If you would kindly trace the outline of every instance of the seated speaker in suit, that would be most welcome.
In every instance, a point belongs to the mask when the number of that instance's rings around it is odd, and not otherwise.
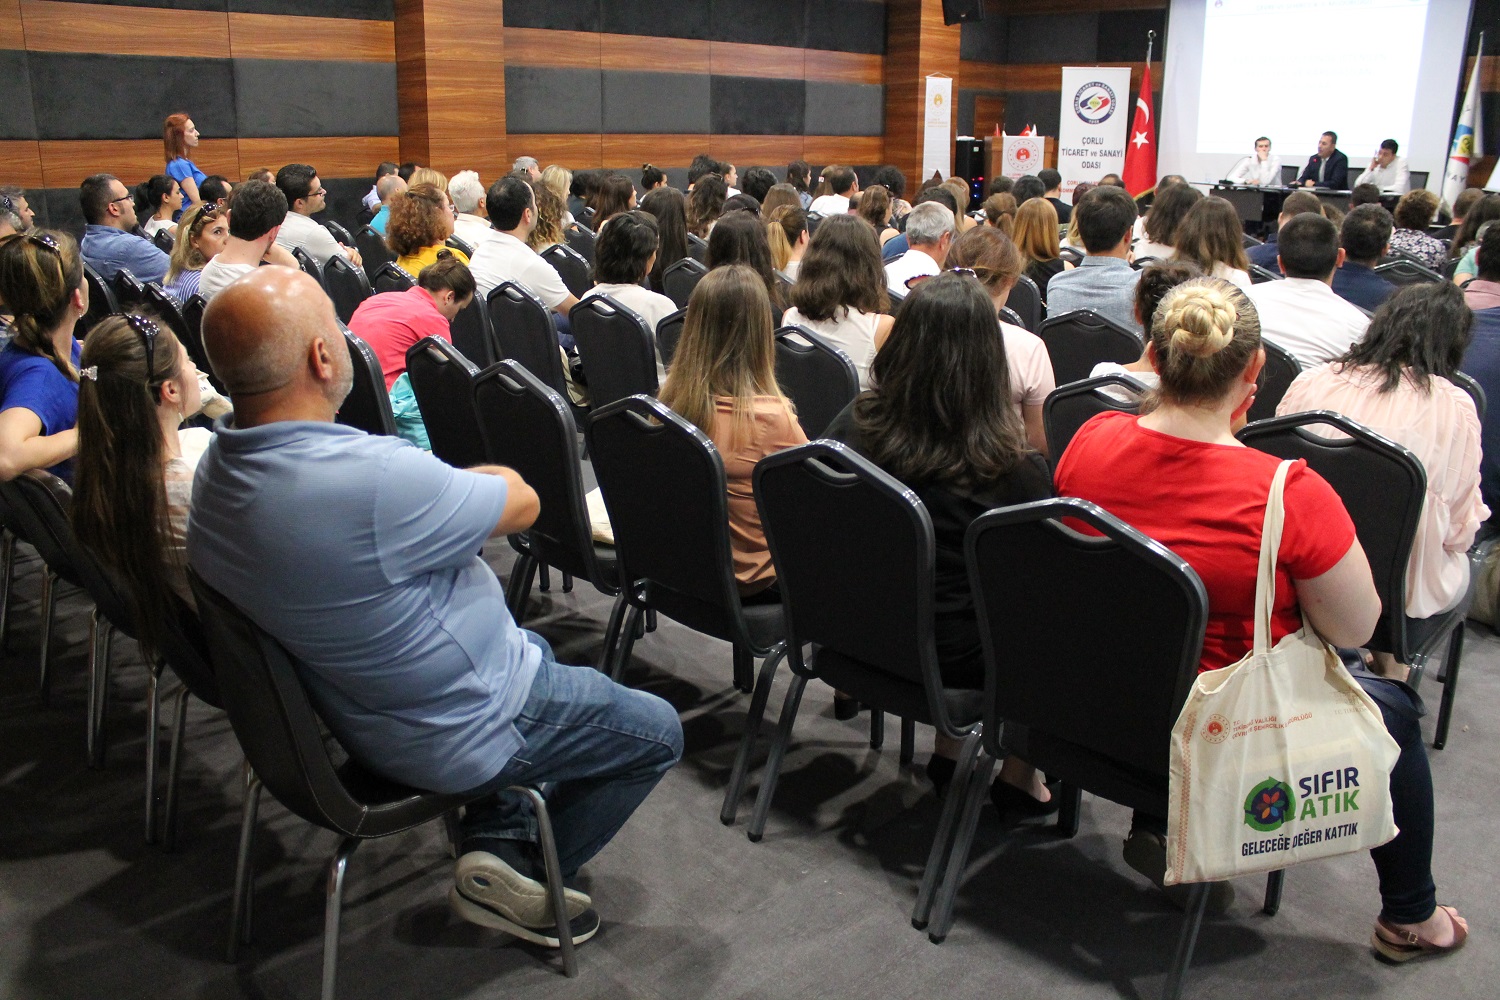
[[[1321,135],[1318,144],[1318,153],[1309,159],[1308,163],[1297,182],[1299,186],[1326,188],[1336,190],[1348,190],[1348,157],[1336,148],[1337,134],[1330,131]]]

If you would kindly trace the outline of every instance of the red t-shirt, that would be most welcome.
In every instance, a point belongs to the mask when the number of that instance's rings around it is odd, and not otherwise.
[[[1107,412],[1092,419],[1077,432],[1058,464],[1055,480],[1058,495],[1089,500],[1169,548],[1191,565],[1206,587],[1209,611],[1201,670],[1219,669],[1239,661],[1252,648],[1254,601],[1261,536],[1268,494],[1279,460],[1253,448],[1189,441],[1141,427],[1134,415]],[[1272,627],[1272,643],[1302,627],[1293,579],[1313,579],[1330,570],[1349,549],[1357,536],[1341,500],[1326,481],[1299,459],[1289,471],[1284,492],[1285,519],[1278,557]]]
[[[430,335],[451,342],[450,323],[437,308],[430,294],[419,286],[402,291],[378,293],[361,303],[347,325],[351,332],[370,345],[381,365],[388,391],[398,377],[406,371],[406,353],[411,347]]]

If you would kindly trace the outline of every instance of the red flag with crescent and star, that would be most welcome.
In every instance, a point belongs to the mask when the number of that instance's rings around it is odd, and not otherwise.
[[[1122,179],[1127,192],[1135,198],[1153,189],[1157,179],[1157,164],[1150,64],[1146,63],[1142,77],[1135,112],[1127,146]]]

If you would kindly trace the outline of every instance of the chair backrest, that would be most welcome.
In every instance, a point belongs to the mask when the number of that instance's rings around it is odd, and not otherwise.
[[[1426,170],[1411,170],[1409,174],[1411,190],[1418,190],[1426,188],[1430,172]]]
[[[104,317],[122,312],[114,290],[85,260],[83,264],[85,279],[89,292],[89,306],[81,322],[85,332]]]
[[[670,368],[679,341],[685,324],[686,308],[680,308],[658,322],[656,333],[657,347],[665,367]]]
[[[445,243],[447,247],[458,250],[471,259],[475,251],[472,245],[468,242],[455,234],[450,236]]]
[[[337,254],[330,258],[324,270],[323,280],[325,290],[334,304],[336,313],[341,322],[347,323],[361,303],[372,295],[372,288],[363,269],[356,267],[341,255]]]
[[[1334,488],[1350,515],[1372,571],[1383,609],[1374,640],[1380,648],[1388,649],[1406,662],[1405,575],[1426,495],[1425,467],[1410,451],[1342,415],[1327,411],[1311,411],[1250,423],[1238,433],[1243,443],[1284,459],[1303,459]],[[1308,429],[1321,423],[1340,436],[1328,437]]]
[[[158,229],[151,238],[152,242],[157,248],[170,255],[174,249],[175,243],[175,239],[173,234],[165,229]]]
[[[1138,413],[1145,390],[1142,384],[1120,374],[1110,374],[1061,385],[1049,394],[1043,404],[1043,419],[1049,453],[1054,466],[1081,427],[1099,413],[1110,412]]]
[[[705,264],[708,250],[707,241],[689,232],[686,237],[689,258]],[[809,231],[814,227],[810,217],[809,222]]]
[[[403,291],[416,286],[415,278],[399,266],[393,261],[384,262],[376,271],[372,281],[373,288],[376,293],[391,291]]]
[[[182,314],[189,330],[188,350],[196,366],[219,385],[208,358],[202,337],[202,325],[207,303],[203,296],[195,293],[182,305]]]
[[[356,247],[355,240],[348,230],[341,224],[331,219],[325,219],[321,224],[327,229],[337,242],[347,247]]]
[[[393,436],[397,433],[391,402],[387,391],[381,364],[370,346],[346,328],[343,332],[349,350],[353,371],[352,388],[337,411],[337,423],[358,428],[371,434]]]
[[[573,334],[588,384],[591,403],[594,408],[638,393],[654,396],[658,389],[654,334],[637,314],[608,296],[594,295],[580,302],[570,312]]]
[[[1208,610],[1207,593],[1195,571],[1177,555],[1085,500],[1062,498],[989,511],[970,524],[965,543],[966,560],[980,628],[986,671],[984,741],[992,754],[999,746],[1002,718],[1028,729],[1026,746],[1048,774],[1108,796],[1112,783],[1098,780],[1100,770],[1121,763],[1160,779],[1169,773],[1170,734],[1198,670]],[[1065,517],[1092,527],[1104,537],[1087,536],[1062,525]]]
[[[541,257],[554,267],[571,294],[581,298],[593,286],[589,261],[564,244],[554,244],[542,252]]]
[[[1262,245],[1263,241],[1247,233],[1242,234],[1242,248],[1249,249],[1256,246]]]
[[[1083,252],[1073,247],[1064,245],[1060,248],[1059,255],[1060,257],[1076,266],[1082,263],[1085,256]],[[1061,229],[1061,234],[1065,239],[1067,227],[1063,226]]]
[[[117,273],[113,283],[116,299],[122,307],[127,308],[144,303],[147,297],[143,284],[126,268],[121,268]]]
[[[596,238],[594,233],[586,227],[575,223],[566,228],[564,232],[565,240],[569,248],[582,257],[592,266],[594,259],[594,255]]]
[[[894,316],[898,312],[900,305],[904,302],[906,295],[902,293],[894,292],[888,290],[888,307],[887,314]]]
[[[644,581],[650,603],[688,627],[749,645],[734,576],[728,525],[727,485],[721,457],[709,437],[652,397],[636,395],[595,409],[585,430],[588,450],[614,533],[621,582],[630,586]]]
[[[1007,306],[1000,308],[999,317],[1002,322],[1009,323],[1016,326],[1024,326],[1021,317],[1012,309]]]
[[[1284,276],[1277,272],[1252,263],[1249,265],[1248,272],[1253,285],[1268,281],[1282,280]]]
[[[43,470],[32,470],[0,483],[0,501],[4,505],[6,524],[18,537],[35,548],[45,564],[62,579],[80,588],[86,585],[80,565],[82,551],[75,538],[67,514],[72,492],[59,478]],[[110,611],[120,615],[116,625],[128,633],[133,633],[133,620],[125,607],[100,608],[108,616]]]
[[[663,272],[662,283],[664,294],[681,309],[685,309],[697,284],[707,272],[706,266],[694,257],[686,257],[673,263]]]
[[[1420,263],[1403,257],[1395,259],[1375,267],[1374,272],[1393,284],[1401,286],[1435,282],[1439,283],[1445,280],[1441,274],[1428,268]]]
[[[794,280],[783,271],[778,270],[774,272],[775,279],[782,295],[783,302],[790,302],[791,291],[795,283]]]
[[[1300,362],[1286,350],[1271,342],[1263,339],[1262,346],[1266,355],[1266,361],[1260,377],[1255,400],[1247,414],[1249,422],[1275,417],[1277,407],[1302,368]]]
[[[358,231],[355,237],[355,244],[362,259],[362,264],[368,279],[373,287],[379,271],[384,264],[394,262],[395,256],[387,246],[384,237],[367,224]]]
[[[238,609],[189,569],[189,575],[225,708],[248,763],[268,791],[289,810],[311,823],[349,835],[359,832],[368,809],[353,799],[338,776],[323,738],[322,728],[288,651]]]
[[[1019,325],[1031,332],[1035,333],[1040,329],[1044,314],[1040,291],[1032,279],[1023,274],[1018,277],[1007,298],[1006,304],[1020,317]]]
[[[935,540],[929,512],[911,490],[842,443],[820,441],[772,454],[756,465],[753,487],[776,568],[787,622],[788,646],[812,643],[841,653],[906,683],[921,686],[928,694],[928,714],[941,729],[952,730],[947,724],[934,637]]]
[[[1092,310],[1077,310],[1051,317],[1042,324],[1039,334],[1047,349],[1058,385],[1087,378],[1096,364],[1103,362],[1129,363],[1138,359],[1143,349],[1142,340],[1131,331]]]
[[[433,337],[426,337],[407,351],[407,372],[435,457],[457,468],[467,468],[485,463],[485,449],[474,408],[473,381],[479,370],[449,342]]]
[[[478,366],[486,367],[498,360],[495,349],[489,314],[484,303],[476,293],[467,306],[458,313],[450,323],[450,336],[455,347]]]
[[[292,247],[291,251],[301,270],[313,277],[321,286],[323,283],[323,267],[306,251],[300,247]]]
[[[529,288],[516,282],[505,281],[491,291],[485,301],[499,358],[516,361],[550,388],[567,398],[561,351],[557,337],[554,315]]]
[[[1290,186],[1294,184],[1299,174],[1298,168],[1294,165],[1288,164],[1284,164],[1281,168],[1281,182],[1282,186]]]
[[[845,352],[804,327],[792,325],[776,330],[775,365],[777,382],[795,406],[799,423],[809,439],[817,439],[837,415],[857,396],[859,391],[857,369]]]
[[[615,583],[604,579],[595,555],[578,452],[577,437],[571,411],[564,398],[515,361],[504,360],[486,369],[474,382],[474,403],[489,462],[515,469],[538,494],[541,512],[526,533],[531,550],[542,562],[610,589]]]
[[[1469,394],[1475,405],[1477,415],[1482,427],[1487,407],[1487,398],[1484,390],[1477,380],[1462,371],[1456,373],[1449,380]]]

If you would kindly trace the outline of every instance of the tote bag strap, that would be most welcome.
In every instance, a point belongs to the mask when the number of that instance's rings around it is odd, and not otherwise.
[[[1271,623],[1276,594],[1276,567],[1284,521],[1284,486],[1292,461],[1288,460],[1279,464],[1270,487],[1263,524],[1259,556],[1259,567],[1256,588],[1254,620],[1254,653],[1261,656],[1271,650]]]

